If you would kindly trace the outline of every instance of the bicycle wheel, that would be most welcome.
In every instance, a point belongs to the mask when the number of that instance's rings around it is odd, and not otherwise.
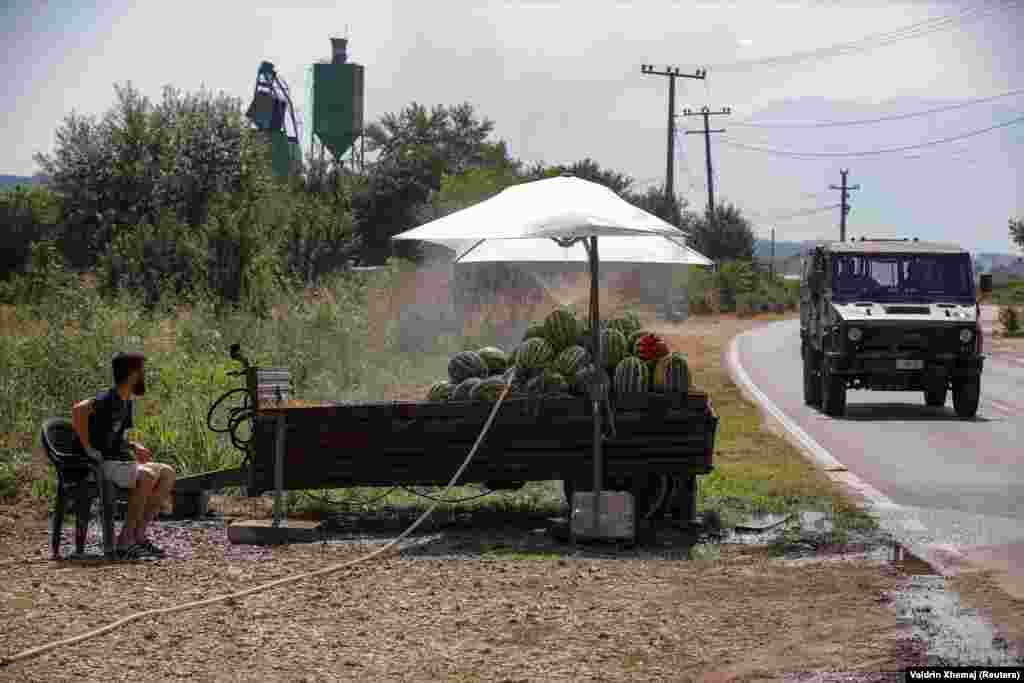
[[[252,403],[250,394],[247,388],[239,387],[229,391],[216,400],[208,411],[207,420],[208,429],[216,433],[227,433],[231,431],[233,418],[243,411],[248,411]]]

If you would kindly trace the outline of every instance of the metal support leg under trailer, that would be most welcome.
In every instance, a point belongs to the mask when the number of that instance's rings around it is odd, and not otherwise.
[[[273,545],[296,542],[314,542],[321,537],[321,523],[286,519],[284,504],[284,464],[286,452],[286,438],[287,426],[285,413],[281,412],[276,416],[275,439],[273,514],[271,520],[248,520],[234,523],[228,527],[228,538],[233,543],[260,545]]]

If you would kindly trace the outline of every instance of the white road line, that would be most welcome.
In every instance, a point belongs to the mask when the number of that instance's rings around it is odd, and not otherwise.
[[[762,392],[752,380],[740,361],[739,346],[742,338],[753,335],[756,329],[733,337],[727,356],[730,375],[739,387],[748,394],[769,414],[778,421],[786,433],[794,439],[799,447],[824,469],[830,479],[864,497],[872,507],[902,516],[900,524],[904,530],[923,534],[929,530],[903,506],[899,505],[852,473]],[[947,544],[930,544],[922,546],[918,543],[908,542],[915,552],[941,573],[951,571],[947,557],[964,558],[954,546]]]

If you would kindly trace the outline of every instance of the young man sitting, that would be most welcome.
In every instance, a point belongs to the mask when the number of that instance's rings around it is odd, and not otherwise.
[[[86,452],[103,462],[104,475],[117,486],[130,490],[126,519],[117,540],[116,551],[118,559],[137,559],[144,556],[164,557],[165,553],[146,537],[146,527],[158,515],[174,484],[175,472],[170,465],[152,462],[152,453],[139,443],[125,440],[125,432],[133,426],[133,398],[144,396],[144,355],[132,353],[117,353],[112,360],[114,386],[92,398],[81,401],[72,407],[72,423]]]

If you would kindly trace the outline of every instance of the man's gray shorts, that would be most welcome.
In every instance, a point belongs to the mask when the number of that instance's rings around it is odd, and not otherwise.
[[[103,469],[105,477],[114,483],[114,485],[122,488],[131,489],[135,487],[139,474],[140,466],[137,462],[108,460],[103,463]]]

